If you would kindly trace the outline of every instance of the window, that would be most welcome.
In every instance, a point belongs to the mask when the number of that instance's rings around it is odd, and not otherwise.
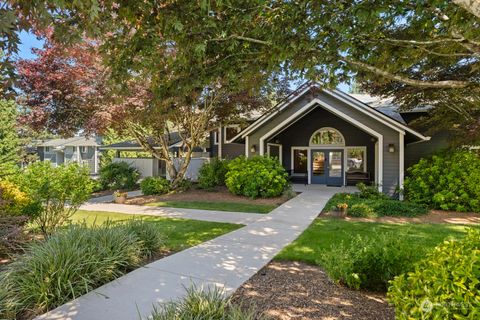
[[[86,146],[81,146],[80,148],[80,152],[83,153],[87,153],[88,149],[88,147]]]
[[[213,132],[213,140],[215,145],[218,145],[219,139],[218,134],[218,132],[219,134],[218,129],[214,131]]]
[[[46,153],[50,152],[50,147],[46,146],[45,148],[44,146],[44,150]]]
[[[311,138],[310,141],[310,145],[332,145],[341,146],[345,145],[345,141],[342,134],[337,130],[333,128],[322,128],[314,133]]]
[[[296,173],[298,174],[303,173],[307,173],[308,151],[308,149],[293,149],[292,158],[293,156],[292,163],[292,169],[293,169],[292,173]]]
[[[347,166],[347,172],[366,172],[366,148],[364,147],[348,147],[350,148],[346,148]]]
[[[267,153],[269,157],[273,157],[278,159],[281,164],[282,162],[282,145],[280,144],[268,143],[267,146]]]
[[[239,125],[230,125],[225,127],[224,128],[224,137],[225,143],[230,143],[233,138],[241,131],[241,129]]]

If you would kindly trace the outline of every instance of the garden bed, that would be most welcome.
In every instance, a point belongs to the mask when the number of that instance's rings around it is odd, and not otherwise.
[[[276,207],[289,200],[286,196],[282,196],[273,198],[262,198],[252,199],[230,193],[226,187],[218,187],[213,191],[208,191],[194,187],[188,191],[180,192],[174,192],[163,195],[147,196],[140,196],[127,199],[126,204],[143,205],[151,205],[168,206],[169,201],[173,207],[205,209],[205,205],[212,204],[211,210],[236,211],[265,213],[271,211]],[[246,207],[241,205],[246,205],[253,206],[250,208]],[[216,202],[220,205],[215,206]]]
[[[346,318],[357,319],[394,319],[394,309],[386,302],[384,294],[352,290],[336,284],[332,282],[321,268],[299,262],[274,261],[262,269],[238,289],[233,296],[233,302],[254,306],[260,312],[273,319],[285,320],[289,319],[342,319]]]

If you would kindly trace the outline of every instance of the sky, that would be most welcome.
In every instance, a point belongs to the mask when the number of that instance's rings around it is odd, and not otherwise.
[[[25,32],[20,32],[20,39],[21,43],[19,46],[19,50],[18,57],[21,59],[31,59],[35,57],[35,56],[31,51],[32,48],[42,48],[44,41],[37,39],[35,35]],[[349,87],[346,83],[341,83],[336,87],[342,91],[347,92],[349,91]]]

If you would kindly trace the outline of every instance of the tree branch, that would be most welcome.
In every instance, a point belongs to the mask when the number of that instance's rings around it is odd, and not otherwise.
[[[478,0],[453,0],[453,3],[479,18],[480,18],[480,1]]]
[[[372,72],[385,78],[404,83],[413,87],[432,88],[454,89],[463,88],[473,85],[473,83],[465,81],[447,80],[433,81],[412,79],[399,75],[393,74],[389,72],[365,63],[347,58],[343,58],[342,60],[351,65],[353,65],[367,71]]]

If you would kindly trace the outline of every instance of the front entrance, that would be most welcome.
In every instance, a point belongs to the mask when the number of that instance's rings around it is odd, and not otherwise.
[[[325,184],[331,186],[342,186],[344,180],[343,173],[344,175],[343,160],[344,154],[343,150],[325,149],[311,149],[311,184]]]

